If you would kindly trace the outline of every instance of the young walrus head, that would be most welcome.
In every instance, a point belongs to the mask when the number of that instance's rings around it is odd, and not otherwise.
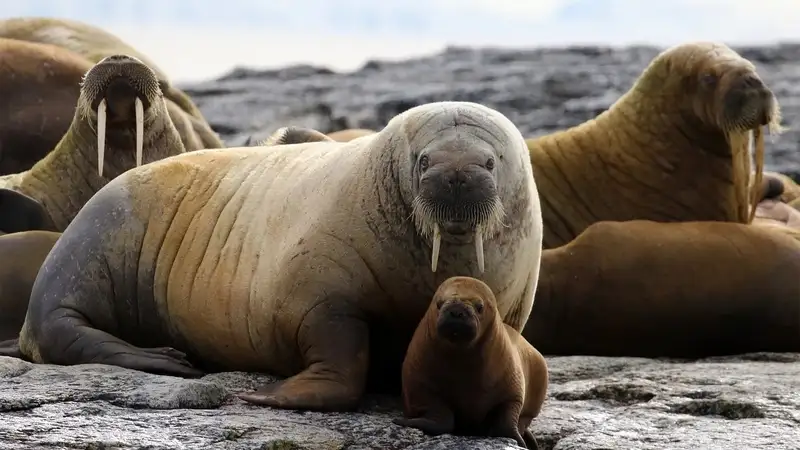
[[[124,154],[115,154],[112,159],[119,172],[132,166],[141,166],[143,162],[143,151],[146,141],[151,141],[163,133],[163,127],[151,127],[158,120],[169,120],[157,76],[152,69],[134,57],[125,55],[114,55],[104,58],[87,71],[82,81],[77,107],[77,112],[90,126],[96,133],[98,174],[103,178],[104,166],[109,163],[105,159],[106,147]],[[148,155],[149,159],[160,159],[170,154]]]
[[[497,315],[496,300],[492,291],[485,283],[475,278],[459,276],[446,279],[437,289],[432,300],[430,313],[437,319],[429,323],[431,335],[444,344],[467,348],[477,342],[487,329],[492,326]]]
[[[658,96],[667,102],[678,103],[689,126],[697,126],[723,137],[728,145],[719,151],[733,158],[734,174],[739,206],[739,220],[749,222],[754,214],[756,199],[760,194],[763,171],[764,147],[762,128],[766,126],[772,134],[781,132],[779,103],[774,95],[759,76],[754,65],[724,44],[709,42],[693,42],[679,45],[666,50],[656,57],[644,71],[635,89],[651,96]],[[755,142],[756,169],[752,178],[750,147]],[[689,102],[677,102],[675,98],[690,98]]]

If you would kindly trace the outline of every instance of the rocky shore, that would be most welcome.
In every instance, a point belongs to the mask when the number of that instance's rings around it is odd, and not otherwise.
[[[301,449],[478,450],[517,448],[511,440],[441,436],[434,438],[391,424],[401,413],[399,398],[368,397],[359,413],[341,414],[283,411],[246,404],[233,395],[267,381],[267,376],[241,373],[212,374],[194,380],[149,374],[111,366],[93,365],[67,367],[30,364],[17,359],[0,357],[0,449],[148,449],[297,450]],[[372,61],[354,73],[336,73],[321,67],[299,66],[267,71],[239,68],[218,80],[182,86],[195,100],[207,119],[229,146],[242,145],[249,136],[261,140],[278,127],[288,125],[310,126],[324,132],[353,127],[380,128],[393,116],[413,106],[437,100],[466,100],[484,103],[508,115],[528,137],[572,126],[599,114],[622,94],[660,49],[648,47],[624,48],[583,47],[518,51],[451,48],[439,55],[398,62]],[[647,450],[800,449],[800,354],[755,354],[695,361],[667,361],[630,358],[548,357],[551,385],[542,414],[531,427],[543,450]],[[785,125],[791,129],[768,144],[767,168],[800,176],[799,140],[800,102],[800,44],[736,49],[753,61],[782,104]]]

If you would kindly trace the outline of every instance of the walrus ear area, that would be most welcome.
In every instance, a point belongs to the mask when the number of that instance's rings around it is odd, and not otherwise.
[[[33,198],[19,192],[4,188],[0,188],[0,230],[6,233],[10,233],[34,230],[46,230],[45,224],[49,216],[43,205],[38,201]]]

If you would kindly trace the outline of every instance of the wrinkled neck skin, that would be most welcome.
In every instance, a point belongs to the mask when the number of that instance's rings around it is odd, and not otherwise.
[[[536,139],[531,147],[531,160],[541,199],[544,223],[544,248],[553,248],[571,241],[591,224],[603,220],[619,221],[642,219],[665,222],[686,221],[738,221],[737,210],[738,206],[731,151],[725,134],[717,128],[705,124],[680,109],[674,98],[647,94],[634,87],[614,105],[595,119],[568,130]]]
[[[42,202],[57,230],[62,232],[92,196],[114,178],[135,166],[135,124],[125,130],[109,125],[107,129],[103,176],[98,175],[96,117],[80,118],[80,109],[76,109],[76,114],[71,125],[55,149],[28,171],[17,175],[13,183],[16,189]],[[152,113],[146,113],[143,140],[143,165],[183,151],[183,146],[171,121],[157,119]],[[164,110],[163,115],[168,118]]]

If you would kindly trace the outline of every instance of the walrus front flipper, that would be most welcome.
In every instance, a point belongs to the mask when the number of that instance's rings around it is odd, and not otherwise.
[[[784,192],[785,188],[782,180],[772,174],[766,173],[763,175],[762,188],[762,194],[759,201],[767,199],[778,199]]]
[[[357,407],[365,389],[369,360],[369,330],[364,318],[350,309],[347,302],[333,300],[329,294],[324,303],[315,305],[305,316],[297,334],[297,345],[301,350],[306,367],[302,372],[283,380],[263,386],[256,391],[238,394],[239,398],[248,402],[277,408],[336,412],[351,411]]]
[[[529,450],[539,450],[538,442],[530,430],[526,429],[522,434],[523,439]]]
[[[42,203],[27,195],[10,189],[0,188],[0,231],[7,233],[13,233],[34,230],[41,230],[56,231],[50,222],[50,218]]]
[[[26,359],[22,353],[20,349],[19,343],[19,339],[12,339],[0,342],[0,356],[12,357],[22,359]]]

